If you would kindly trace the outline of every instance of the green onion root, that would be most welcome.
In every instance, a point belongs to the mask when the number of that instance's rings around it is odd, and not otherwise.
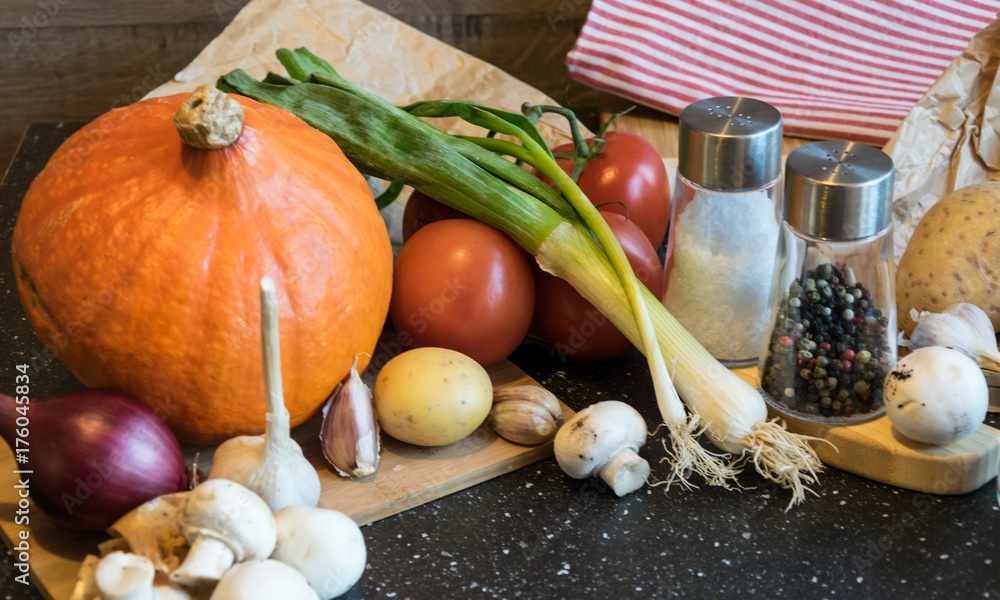
[[[752,461],[758,473],[781,486],[792,491],[792,496],[786,508],[786,512],[805,499],[806,492],[816,494],[806,486],[818,481],[817,474],[824,467],[813,449],[807,441],[820,439],[792,434],[776,419],[754,423],[744,441],[749,447],[746,458]]]

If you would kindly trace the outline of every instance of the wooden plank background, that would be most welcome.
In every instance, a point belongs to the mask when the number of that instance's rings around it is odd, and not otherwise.
[[[5,172],[25,127],[33,121],[91,120],[114,106],[130,103],[169,78],[188,63],[220,32],[249,0],[4,0],[0,5],[0,168]],[[494,64],[562,101],[566,94],[589,126],[594,121],[599,101],[599,93],[568,79],[563,60],[576,38],[588,11],[591,0],[364,0],[368,4],[458,48]]]

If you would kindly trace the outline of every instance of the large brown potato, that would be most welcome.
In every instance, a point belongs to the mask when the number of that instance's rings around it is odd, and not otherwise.
[[[1000,182],[989,182],[960,188],[938,201],[923,217],[915,229],[899,264],[896,277],[899,330],[911,333],[915,323],[910,316],[909,310],[940,312],[953,303],[967,302],[978,306],[988,314],[995,329],[1000,328],[1000,200]]]

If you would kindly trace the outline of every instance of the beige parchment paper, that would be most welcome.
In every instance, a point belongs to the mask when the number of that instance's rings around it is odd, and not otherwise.
[[[997,77],[1000,60],[1000,18],[979,32],[970,42],[966,51],[952,62],[922,98],[915,104],[883,150],[893,158],[896,170],[893,210],[895,258],[899,260],[914,229],[927,210],[951,191],[975,183],[1000,180],[1000,86]]]

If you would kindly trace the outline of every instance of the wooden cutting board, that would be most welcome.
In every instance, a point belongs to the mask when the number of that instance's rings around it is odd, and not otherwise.
[[[818,438],[830,443],[816,442],[812,444],[823,463],[876,481],[919,492],[946,495],[956,495],[972,492],[996,477],[1000,468],[1000,431],[985,423],[967,437],[947,445],[932,445],[909,440],[893,428],[887,416],[852,425],[835,425],[795,419],[774,413],[769,416],[784,419],[790,431]],[[735,369],[738,376],[756,386],[757,368]]]
[[[360,526],[404,511],[549,457],[553,454],[552,442],[536,446],[523,446],[506,442],[485,425],[463,440],[444,447],[428,448],[409,445],[383,435],[383,451],[379,470],[371,476],[353,480],[340,477],[325,460],[318,439],[322,418],[318,416],[292,431],[293,436],[320,475],[322,485],[320,505],[349,514]],[[48,597],[63,600],[71,594],[81,562],[87,554],[97,554],[97,546],[105,537],[76,535],[59,528],[31,504],[27,512],[30,522],[28,528],[15,522],[18,498],[11,472],[17,468],[7,444],[0,444],[0,470],[10,484],[0,485],[0,525],[9,545],[16,545],[24,535],[28,535],[30,572],[34,584]],[[509,361],[504,361],[487,369],[495,387],[537,383]],[[199,468],[208,473],[214,446],[184,446],[186,464],[192,464],[197,453]],[[568,419],[575,413],[563,404],[563,418]]]

